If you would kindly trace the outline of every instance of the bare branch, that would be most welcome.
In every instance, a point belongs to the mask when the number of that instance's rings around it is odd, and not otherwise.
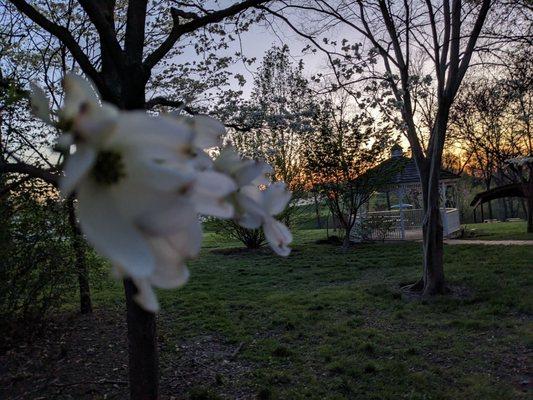
[[[54,170],[46,170],[21,162],[15,163],[6,163],[0,164],[0,174],[10,173],[14,173],[26,175],[33,178],[38,178],[54,186],[54,187],[58,187],[59,174]]]
[[[198,29],[211,24],[219,22],[228,17],[233,16],[249,8],[257,7],[259,5],[267,2],[270,0],[246,0],[224,9],[209,13],[200,17],[192,19],[191,21],[184,24],[180,24],[181,12],[174,8],[170,9],[173,21],[173,26],[171,32],[161,45],[145,58],[143,65],[147,71],[151,70],[172,48],[179,39],[185,34],[193,32]]]
[[[11,3],[21,12],[42,28],[57,38],[67,47],[78,64],[83,71],[96,85],[101,91],[105,86],[98,72],[93,65],[86,54],[82,50],[78,43],[71,34],[68,29],[51,21],[42,14],[39,11],[24,0],[10,0]]]

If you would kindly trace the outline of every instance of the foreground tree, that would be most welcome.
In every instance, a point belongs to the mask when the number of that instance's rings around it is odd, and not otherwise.
[[[260,0],[245,0],[219,10],[208,10],[194,2],[180,2],[180,8],[172,7],[172,2],[158,1],[154,8],[160,15],[150,20],[147,0],[131,0],[126,4],[124,25],[117,26],[118,3],[113,0],[95,2],[82,0],[76,6],[77,11],[89,19],[91,26],[89,32],[97,31],[98,45],[91,48],[90,55],[85,51],[84,40],[74,36],[70,25],[63,25],[63,10],[49,13],[41,10],[47,4],[39,2],[30,3],[24,0],[10,1],[22,15],[58,40],[64,50],[70,54],[74,63],[93,83],[105,101],[125,110],[134,110],[168,103],[163,97],[147,103],[146,93],[150,78],[156,66],[172,54],[172,49],[182,41],[199,30],[213,28],[226,18],[239,16],[243,11],[267,1]],[[139,288],[129,279],[124,279],[126,297],[130,364],[131,397],[135,399],[158,399],[158,370],[155,315],[151,312],[147,312],[133,300]],[[22,165],[12,165],[3,169],[26,174],[33,171]],[[183,104],[184,99],[175,101],[171,105]],[[147,26],[150,30],[151,40],[147,41]],[[166,15],[167,21],[161,20],[161,15]]]

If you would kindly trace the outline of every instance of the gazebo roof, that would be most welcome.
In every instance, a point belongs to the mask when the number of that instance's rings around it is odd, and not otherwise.
[[[396,158],[392,158],[384,162],[399,162],[404,164],[403,168],[400,167],[400,171],[398,173],[391,177],[391,184],[399,184],[420,183],[420,175],[417,167],[415,162],[412,158],[408,158],[404,156],[401,156]],[[442,180],[455,180],[459,178],[459,176],[447,170],[441,169],[439,179]]]
[[[391,157],[377,166],[376,169],[382,169],[385,171],[397,170],[398,172],[392,174],[388,184],[392,185],[415,184],[420,183],[420,175],[414,159],[404,156],[401,147],[397,144],[391,148]],[[441,169],[439,179],[441,180],[455,180],[459,179],[459,176],[447,170]]]

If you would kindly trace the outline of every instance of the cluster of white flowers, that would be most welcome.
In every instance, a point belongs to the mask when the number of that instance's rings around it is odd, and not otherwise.
[[[70,153],[64,166],[64,175],[60,182],[60,191],[65,197],[75,192],[78,200],[77,212],[81,228],[89,241],[97,251],[112,262],[115,275],[120,278],[131,278],[138,289],[136,300],[144,309],[154,312],[160,307],[152,287],[173,288],[184,285],[189,275],[185,262],[199,254],[202,238],[202,231],[198,215],[205,215],[234,219],[243,226],[249,228],[263,228],[268,241],[275,252],[284,256],[289,255],[292,236],[286,226],[273,218],[286,207],[291,195],[282,182],[270,183],[266,177],[271,168],[263,162],[243,159],[232,148],[224,148],[214,160],[206,153],[206,149],[220,146],[225,129],[221,123],[207,116],[192,117],[168,115],[152,116],[143,111],[122,111],[100,100],[88,81],[76,75],[69,75],[64,79],[65,101],[56,118],[51,118],[48,100],[40,88],[33,84],[31,99],[34,113],[46,122],[60,127],[64,132],[57,144]]]

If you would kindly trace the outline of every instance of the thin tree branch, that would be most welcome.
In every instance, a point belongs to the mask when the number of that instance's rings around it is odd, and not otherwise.
[[[6,163],[0,164],[0,174],[10,173],[14,173],[26,175],[33,178],[38,178],[54,186],[54,187],[58,187],[59,174],[53,170],[46,170],[21,162],[15,163]]]
[[[224,9],[209,13],[200,17],[194,19],[184,24],[180,24],[181,13],[175,8],[171,8],[171,14],[173,21],[173,26],[170,33],[160,46],[147,56],[143,64],[144,68],[148,71],[152,69],[172,48],[179,39],[185,34],[193,32],[198,29],[213,23],[219,22],[228,17],[233,16],[249,8],[253,8],[270,0],[246,0]]]
[[[93,65],[86,54],[82,50],[78,43],[71,34],[68,29],[51,21],[42,14],[39,11],[24,0],[9,0],[18,10],[42,28],[57,38],[67,47],[78,64],[83,71],[97,86],[101,91],[105,86],[98,72]]]

